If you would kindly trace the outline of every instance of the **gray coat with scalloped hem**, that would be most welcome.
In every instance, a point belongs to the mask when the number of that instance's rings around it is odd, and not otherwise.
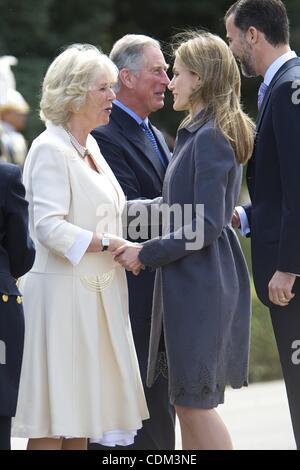
[[[150,387],[158,376],[160,359],[159,346],[163,326],[168,368],[171,403],[176,404],[177,397],[187,397],[200,395],[206,389],[213,391],[223,390],[228,383],[235,389],[247,384],[250,331],[251,298],[248,272],[238,239],[230,224],[233,211],[238,199],[242,175],[242,167],[237,161],[232,147],[211,120],[201,124],[199,115],[187,126],[179,130],[174,154],[165,177],[162,202],[167,204],[192,205],[192,217],[181,227],[171,228],[168,234],[145,242],[139,256],[144,265],[157,270],[155,283],[147,383]],[[187,248],[188,237],[193,231],[201,235],[201,223],[204,228],[203,246]],[[204,219],[196,209],[197,204],[204,204]]]

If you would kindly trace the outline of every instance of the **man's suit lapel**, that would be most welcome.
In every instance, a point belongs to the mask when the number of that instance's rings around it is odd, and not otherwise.
[[[257,118],[256,125],[256,132],[255,145],[257,144],[256,140],[260,130],[263,120],[273,89],[275,85],[278,81],[288,70],[292,68],[296,65],[300,65],[300,60],[298,57],[289,60],[280,68],[273,78],[269,86],[263,101]],[[249,193],[252,201],[254,196],[254,188],[255,168],[256,152],[254,146],[254,151],[252,157],[249,161],[247,167],[246,176]]]
[[[126,138],[135,144],[135,145],[141,152],[151,163],[162,181],[164,178],[165,170],[157,154],[153,148],[150,141],[141,128],[139,128],[138,124],[136,123],[137,128],[135,134],[131,134],[125,133]]]
[[[163,181],[165,173],[165,170],[158,156],[152,146],[149,140],[142,129],[133,118],[126,113],[126,112],[114,105],[111,118],[115,119],[118,123],[125,138],[136,146],[144,157],[149,161],[150,161],[161,181]],[[155,132],[155,137],[157,137],[161,145],[161,139],[159,138],[157,132]],[[152,126],[152,130],[156,130]]]
[[[269,86],[265,96],[258,115],[257,120],[256,127],[256,131],[259,132],[266,109],[272,93],[272,90],[277,81],[290,69],[294,67],[296,65],[300,65],[300,61],[298,57],[289,60],[280,68],[273,78]]]

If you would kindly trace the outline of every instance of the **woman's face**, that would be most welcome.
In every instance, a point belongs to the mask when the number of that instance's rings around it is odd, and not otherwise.
[[[112,101],[117,97],[112,89],[112,83],[110,83],[106,75],[102,73],[95,81],[89,92],[88,91],[86,102],[84,106],[81,110],[90,123],[92,128],[102,125],[108,124],[112,108]]]
[[[199,76],[187,69],[176,55],[173,70],[173,77],[168,87],[171,92],[172,92],[174,100],[173,107],[174,111],[183,111],[187,110],[190,111],[192,106],[190,99],[192,93],[198,89],[200,84],[200,80]]]

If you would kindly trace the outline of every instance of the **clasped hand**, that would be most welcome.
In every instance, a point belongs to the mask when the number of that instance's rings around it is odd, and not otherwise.
[[[276,271],[269,283],[268,287],[269,293],[269,298],[272,303],[279,306],[284,307],[288,305],[295,295],[292,291],[296,278],[294,274],[284,272]]]
[[[145,267],[140,261],[138,257],[140,250],[141,252],[142,246],[137,243],[133,243],[119,237],[110,237],[110,244],[108,250],[113,256],[115,261],[117,262],[127,270],[132,272],[134,275],[138,275],[142,269],[145,269]]]

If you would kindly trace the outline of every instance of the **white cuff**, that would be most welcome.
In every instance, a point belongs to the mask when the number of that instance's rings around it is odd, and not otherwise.
[[[74,265],[80,264],[79,263],[86,252],[90,244],[93,237],[93,232],[85,230],[84,230],[73,244],[70,249],[66,252],[65,257]],[[100,250],[100,244],[99,246],[99,252]]]
[[[234,208],[237,212],[239,216],[240,220],[240,233],[244,236],[246,236],[249,232],[250,234],[250,229],[247,215],[245,211],[242,206],[238,206]]]

